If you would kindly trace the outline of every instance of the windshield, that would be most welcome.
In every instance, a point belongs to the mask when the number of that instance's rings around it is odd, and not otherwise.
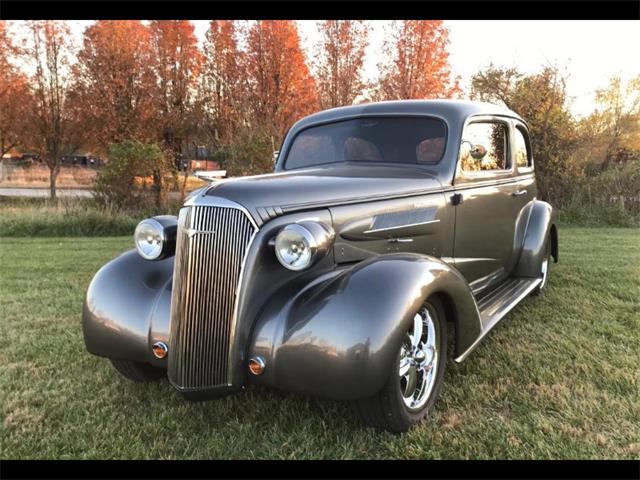
[[[336,122],[309,128],[302,131],[295,137],[285,160],[285,170],[339,162],[372,162],[410,164],[416,165],[431,164],[439,162],[444,152],[446,140],[446,127],[443,121],[431,118],[361,118]]]

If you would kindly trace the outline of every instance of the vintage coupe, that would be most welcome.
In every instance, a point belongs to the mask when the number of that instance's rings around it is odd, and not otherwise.
[[[96,274],[88,289],[83,315],[84,336],[88,352],[109,358],[118,371],[132,380],[146,381],[164,377],[188,399],[206,399],[234,393],[252,382],[306,395],[353,401],[366,423],[390,431],[404,431],[420,420],[433,405],[441,387],[447,356],[447,337],[451,338],[456,363],[465,360],[492,327],[529,294],[541,292],[548,284],[550,257],[558,261],[558,237],[552,206],[538,199],[527,124],[514,112],[491,104],[459,101],[397,101],[353,106],[318,112],[297,122],[286,135],[273,174],[220,180],[192,193],[177,216],[160,216],[141,221],[133,235],[136,248],[112,260]]]

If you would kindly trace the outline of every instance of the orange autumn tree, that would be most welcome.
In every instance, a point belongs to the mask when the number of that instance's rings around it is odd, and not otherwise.
[[[239,49],[237,44],[235,22],[227,20],[212,20],[205,35],[204,50],[205,61],[202,70],[200,85],[200,108],[202,112],[202,127],[207,137],[215,147],[225,146],[232,142],[235,134],[243,119],[244,77],[240,70],[243,54]]]
[[[361,94],[366,85],[362,77],[362,72],[369,30],[365,21],[339,20],[326,20],[320,23],[321,40],[316,47],[316,56],[318,60],[315,66],[315,76],[318,86],[321,109],[331,108],[352,104],[357,96]]]
[[[193,106],[200,67],[202,60],[202,54],[198,48],[193,24],[187,20],[157,20],[150,23],[152,58],[152,63],[156,85],[152,92],[154,101],[154,110],[157,116],[156,125],[158,138],[164,142],[165,146],[177,155],[181,153],[183,144],[193,127]]]
[[[197,39],[194,33],[194,26],[189,20],[157,20],[150,23],[152,60],[152,66],[156,84],[152,92],[154,104],[153,109],[156,115],[156,138],[161,141],[172,163],[177,166],[189,139],[196,129],[195,112],[195,101],[199,74],[202,61],[202,54],[197,45]],[[163,185],[162,168],[154,169],[153,179],[157,195],[156,203],[160,204],[162,200]],[[185,175],[181,184],[181,194],[184,198],[187,176]]]
[[[248,86],[248,105],[250,113],[250,123],[255,128],[264,128],[267,133],[275,138],[274,142],[279,143],[289,126],[301,117],[318,109],[318,97],[315,82],[310,73],[300,42],[298,31],[294,21],[287,20],[277,21],[257,21],[249,28],[243,74],[247,76]]]
[[[78,55],[78,63],[75,70],[75,93],[83,105],[82,114],[87,131],[91,133],[94,145],[104,152],[108,150],[110,143],[131,139],[146,141],[155,139],[154,121],[155,115],[153,94],[155,86],[152,64],[150,29],[139,21],[101,20],[85,29],[83,46]]]
[[[26,127],[30,100],[27,76],[13,65],[11,58],[18,55],[20,51],[12,41],[7,31],[6,21],[0,20],[0,73],[0,121],[0,162],[2,161],[2,157],[23,142],[23,134]]]
[[[452,79],[447,48],[449,43],[448,36],[448,30],[440,20],[406,20],[392,23],[392,31],[384,45],[385,52],[390,57],[390,61],[379,66],[381,73],[380,82],[376,97],[382,100],[439,98],[450,98],[460,93],[458,79]]]

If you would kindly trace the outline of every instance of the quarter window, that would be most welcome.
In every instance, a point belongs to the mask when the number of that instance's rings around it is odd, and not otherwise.
[[[529,147],[529,143],[524,133],[520,127],[516,127],[515,132],[515,137],[514,156],[516,164],[519,168],[524,167],[529,167],[532,165],[531,158],[531,153]]]
[[[460,162],[463,172],[497,171],[507,170],[511,167],[508,160],[507,135],[507,128],[506,124],[499,122],[478,122],[469,124],[466,128],[460,149]]]

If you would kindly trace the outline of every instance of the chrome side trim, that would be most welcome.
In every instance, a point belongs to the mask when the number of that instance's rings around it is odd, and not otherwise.
[[[363,234],[377,233],[382,232],[395,230],[410,227],[423,225],[439,223],[440,219],[433,220],[422,222],[408,224],[374,229],[370,229],[363,232]]]
[[[454,263],[459,264],[464,263],[477,262],[498,261],[494,258],[485,258],[479,257],[481,258],[467,257],[442,257],[442,261],[449,263]]]

